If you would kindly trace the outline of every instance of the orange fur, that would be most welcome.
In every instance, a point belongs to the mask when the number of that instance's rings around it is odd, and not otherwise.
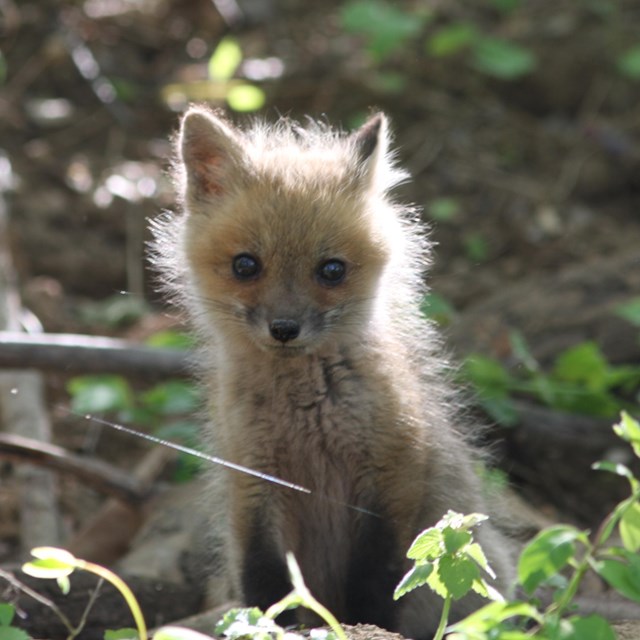
[[[183,118],[176,175],[184,212],[156,223],[156,259],[174,296],[188,309],[200,336],[212,424],[208,434],[216,455],[308,488],[311,496],[219,468],[212,483],[212,527],[223,542],[229,567],[217,594],[239,593],[251,604],[267,605],[287,587],[282,566],[285,551],[294,551],[310,590],[347,622],[377,622],[415,637],[427,637],[437,622],[441,602],[425,588],[395,604],[391,598],[394,584],[408,567],[403,555],[417,532],[434,523],[449,509],[467,512],[485,509],[474,467],[474,455],[454,427],[455,414],[444,360],[433,327],[419,315],[423,272],[428,260],[428,244],[415,221],[415,211],[392,202],[387,191],[405,175],[396,169],[388,150],[387,120],[380,113],[349,137],[316,123],[304,130],[287,122],[240,131],[206,109],[194,107]],[[504,586],[510,577],[508,543],[489,523],[480,530],[480,539]],[[461,615],[478,603],[472,598],[456,604],[454,613]],[[250,270],[243,275],[234,266],[240,255]]]

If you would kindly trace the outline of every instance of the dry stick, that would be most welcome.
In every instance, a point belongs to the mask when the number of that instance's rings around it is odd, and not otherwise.
[[[38,602],[51,609],[60,620],[70,633],[74,633],[74,626],[58,606],[52,601],[31,588],[16,578],[14,574],[0,568],[0,579],[3,579],[16,589],[21,591]]]
[[[187,377],[190,373],[189,355],[185,351],[141,346],[124,340],[71,334],[45,334],[37,335],[0,331],[0,368],[28,368],[65,373],[123,373],[131,376],[154,377]]]
[[[140,481],[102,461],[90,460],[70,453],[61,447],[17,435],[0,433],[0,458],[24,462],[53,469],[72,474],[101,492],[111,495],[131,504],[139,504],[148,497],[150,490],[149,483]]]

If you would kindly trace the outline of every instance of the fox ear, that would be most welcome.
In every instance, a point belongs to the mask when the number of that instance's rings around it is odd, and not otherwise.
[[[356,154],[359,172],[370,185],[375,185],[378,181],[377,179],[383,171],[388,144],[388,130],[387,117],[380,112],[373,116],[351,135],[351,140]]]
[[[187,204],[216,200],[228,193],[240,177],[244,161],[244,155],[241,142],[236,133],[225,121],[206,110],[195,107],[188,111],[182,121],[178,142],[178,147],[184,168],[184,194]]]

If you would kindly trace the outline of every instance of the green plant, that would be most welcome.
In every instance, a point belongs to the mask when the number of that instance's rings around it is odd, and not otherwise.
[[[0,602],[0,640],[29,640],[29,635],[25,632],[12,625],[15,614],[15,607],[10,604]]]
[[[383,0],[352,0],[344,4],[341,11],[341,22],[344,29],[348,32],[362,36],[365,42],[366,49],[375,61],[379,62],[385,59],[420,33],[424,25],[434,16],[430,11],[415,9],[409,12],[398,7],[390,2]]]
[[[321,637],[327,640],[347,640],[346,634],[332,613],[312,596],[305,584],[301,573],[293,554],[287,553],[287,564],[293,588],[291,592],[281,600],[273,605],[264,614],[258,608],[246,609],[235,609],[228,612],[216,627],[216,634],[225,636],[231,640],[238,640],[249,637],[259,640],[268,640],[272,638],[281,639],[286,635],[283,629],[275,623],[275,618],[286,610],[303,606],[311,610],[329,626],[331,631],[311,634],[316,638]],[[286,637],[291,640],[302,640],[303,635],[287,632]]]
[[[502,596],[482,578],[482,571],[494,579],[495,577],[480,546],[473,541],[471,529],[488,518],[484,515],[478,514],[463,515],[450,510],[437,524],[421,533],[415,540],[407,553],[407,557],[414,561],[414,566],[403,578],[394,593],[394,599],[398,599],[414,589],[426,584],[444,600],[440,622],[433,640],[442,640],[444,634],[452,601],[462,598],[472,590],[487,598],[502,601]]]
[[[67,594],[70,589],[69,576],[77,569],[90,572],[109,582],[121,593],[130,609],[136,625],[137,637],[141,640],[147,640],[147,628],[139,604],[128,586],[119,576],[102,566],[76,558],[66,550],[52,547],[37,547],[30,552],[36,559],[23,564],[22,570],[33,577],[47,579],[56,579],[62,591]],[[69,638],[76,638],[82,630],[82,623],[77,629],[70,629]],[[125,631],[128,637],[134,637],[129,632]]]
[[[244,57],[239,41],[231,36],[227,36],[218,43],[207,64],[208,79],[196,82],[168,84],[164,87],[162,93],[165,100],[169,103],[182,103],[190,100],[224,102],[234,111],[241,112],[255,112],[264,106],[266,99],[264,91],[259,87],[243,79],[234,77],[243,61]]]
[[[517,410],[513,401],[514,396],[529,397],[551,408],[572,413],[608,418],[612,418],[625,408],[631,410],[637,406],[630,398],[640,385],[640,366],[610,364],[595,342],[585,342],[569,348],[559,354],[549,372],[545,372],[530,352],[521,334],[512,331],[510,338],[512,352],[519,366],[513,370],[509,370],[496,359],[477,354],[469,356],[463,366],[463,375],[473,386],[483,407],[494,420],[508,426],[518,422]]]
[[[67,389],[71,397],[71,409],[74,413],[85,416],[109,416],[121,422],[128,422],[152,429],[157,437],[172,440],[187,447],[197,449],[199,441],[197,423],[191,418],[201,406],[198,388],[193,382],[182,380],[170,380],[156,384],[146,391],[136,391],[125,377],[118,375],[103,374],[74,377],[68,382]],[[175,332],[164,332],[149,339],[149,345],[164,348],[189,348],[192,344],[190,339]],[[181,453],[178,458],[174,479],[180,481],[191,478],[200,469],[201,461],[192,455]]]
[[[572,610],[578,589],[586,573],[591,569],[624,597],[640,603],[640,482],[625,465],[603,462],[594,465],[595,469],[611,472],[627,479],[630,485],[631,495],[616,506],[591,539],[588,532],[569,525],[558,525],[541,531],[522,551],[517,565],[517,582],[528,599],[523,601],[508,601],[494,595],[493,601],[458,623],[446,628],[447,602],[465,594],[472,588],[481,593],[476,586],[480,567],[486,570],[486,560],[473,542],[469,529],[483,519],[481,515],[464,516],[453,514],[419,536],[407,554],[416,564],[399,586],[396,596],[426,583],[445,600],[441,623],[435,640],[442,638],[446,629],[450,640],[615,640],[615,635],[608,622],[598,615],[577,616]],[[614,426],[615,433],[630,444],[636,456],[640,457],[640,423],[624,412],[620,422]],[[546,607],[541,606],[537,596],[541,587],[550,590],[552,598]],[[611,536],[617,529],[622,545],[610,544]],[[463,560],[452,561],[457,553],[463,553]]]

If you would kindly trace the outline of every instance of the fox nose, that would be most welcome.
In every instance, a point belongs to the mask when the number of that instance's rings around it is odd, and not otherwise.
[[[294,339],[300,334],[300,326],[297,321],[289,319],[274,319],[269,326],[270,334],[274,339],[284,343]]]

